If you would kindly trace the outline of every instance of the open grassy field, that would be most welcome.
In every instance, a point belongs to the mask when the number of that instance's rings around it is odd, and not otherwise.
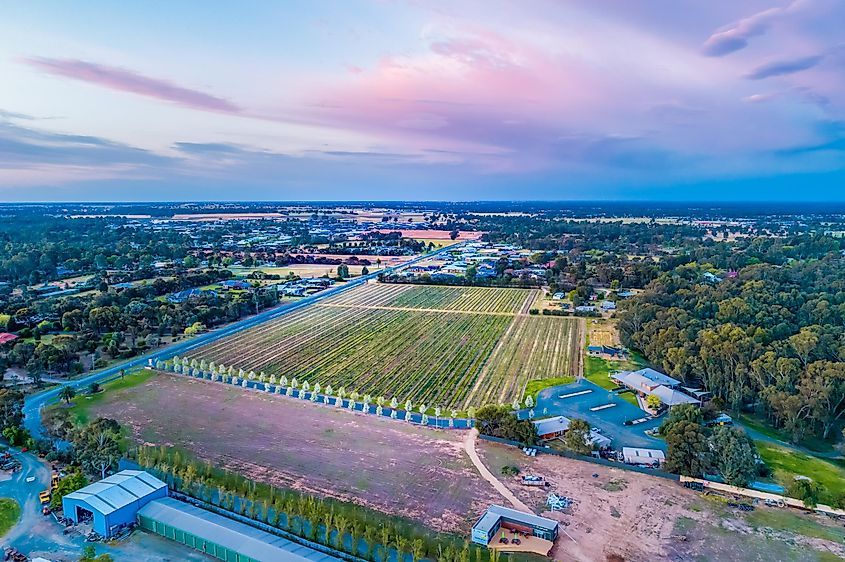
[[[259,481],[353,502],[391,514],[406,516],[436,530],[467,532],[475,517],[497,498],[493,489],[476,473],[461,447],[463,432],[435,432],[415,426],[259,392],[246,392],[231,386],[164,374],[155,374],[137,384],[110,391],[90,409],[90,414],[113,418],[129,429],[130,437],[134,442],[183,448],[199,458]]]
[[[4,537],[16,523],[20,517],[21,511],[20,506],[16,500],[9,498],[0,498],[0,537]]]
[[[528,379],[569,377],[578,351],[578,323],[567,318],[530,317],[524,312],[536,293],[530,290],[370,284],[192,351],[188,358],[291,379],[368,394],[445,408],[459,410],[492,402],[508,403],[521,397]]]

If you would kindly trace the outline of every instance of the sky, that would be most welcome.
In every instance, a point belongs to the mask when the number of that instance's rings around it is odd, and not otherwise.
[[[73,2],[32,1],[0,3],[0,201],[265,200],[743,200],[845,201],[845,3],[840,0],[642,0],[449,0],[221,1]]]

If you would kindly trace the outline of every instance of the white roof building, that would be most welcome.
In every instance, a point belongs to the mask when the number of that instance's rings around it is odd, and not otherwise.
[[[645,368],[638,371],[630,372],[620,372],[611,377],[618,383],[638,392],[648,395],[656,395],[662,403],[670,407],[682,404],[700,404],[699,400],[684,393],[677,389],[681,382],[653,369]]]
[[[628,464],[653,466],[655,464],[659,465],[665,463],[665,454],[662,450],[652,449],[643,449],[639,448],[623,447],[622,451],[623,457],[623,461]]]

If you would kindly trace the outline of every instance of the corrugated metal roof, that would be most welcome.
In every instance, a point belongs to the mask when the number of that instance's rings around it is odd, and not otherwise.
[[[655,388],[654,390],[650,393],[659,397],[662,403],[669,406],[673,406],[683,404],[698,404],[700,401],[681,392],[662,385]]]
[[[134,470],[125,470],[66,495],[65,498],[87,502],[93,508],[105,515],[109,514],[128,505],[149,494],[166,487],[165,483],[145,472]]]
[[[245,524],[171,498],[161,498],[150,502],[139,511],[138,515],[160,522],[259,561],[273,562],[277,561],[294,562],[331,562],[339,559]]]
[[[505,507],[496,505],[491,505],[486,512],[475,524],[474,528],[487,532],[502,518],[504,518],[522,523],[546,530],[554,530],[558,528],[558,522],[547,518]]]
[[[564,416],[556,416],[558,417],[549,418],[533,421],[537,434],[541,436],[554,433],[567,431],[570,423],[570,420]]]
[[[665,374],[650,368],[645,368],[634,372],[658,384],[669,386],[676,386],[682,382]]]

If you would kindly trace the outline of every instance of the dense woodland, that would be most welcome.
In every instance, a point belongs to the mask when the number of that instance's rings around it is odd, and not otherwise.
[[[641,295],[630,300],[621,315],[620,328],[624,343],[643,351],[646,357],[671,375],[682,379],[689,385],[705,387],[734,410],[753,410],[767,417],[772,424],[788,431],[796,441],[811,433],[827,438],[845,415],[845,257],[839,253],[839,240],[819,235],[802,235],[787,239],[757,239],[738,245],[721,244],[691,253],[689,263],[681,264],[652,281]],[[713,283],[702,282],[702,271],[714,267],[738,269],[738,276]]]

